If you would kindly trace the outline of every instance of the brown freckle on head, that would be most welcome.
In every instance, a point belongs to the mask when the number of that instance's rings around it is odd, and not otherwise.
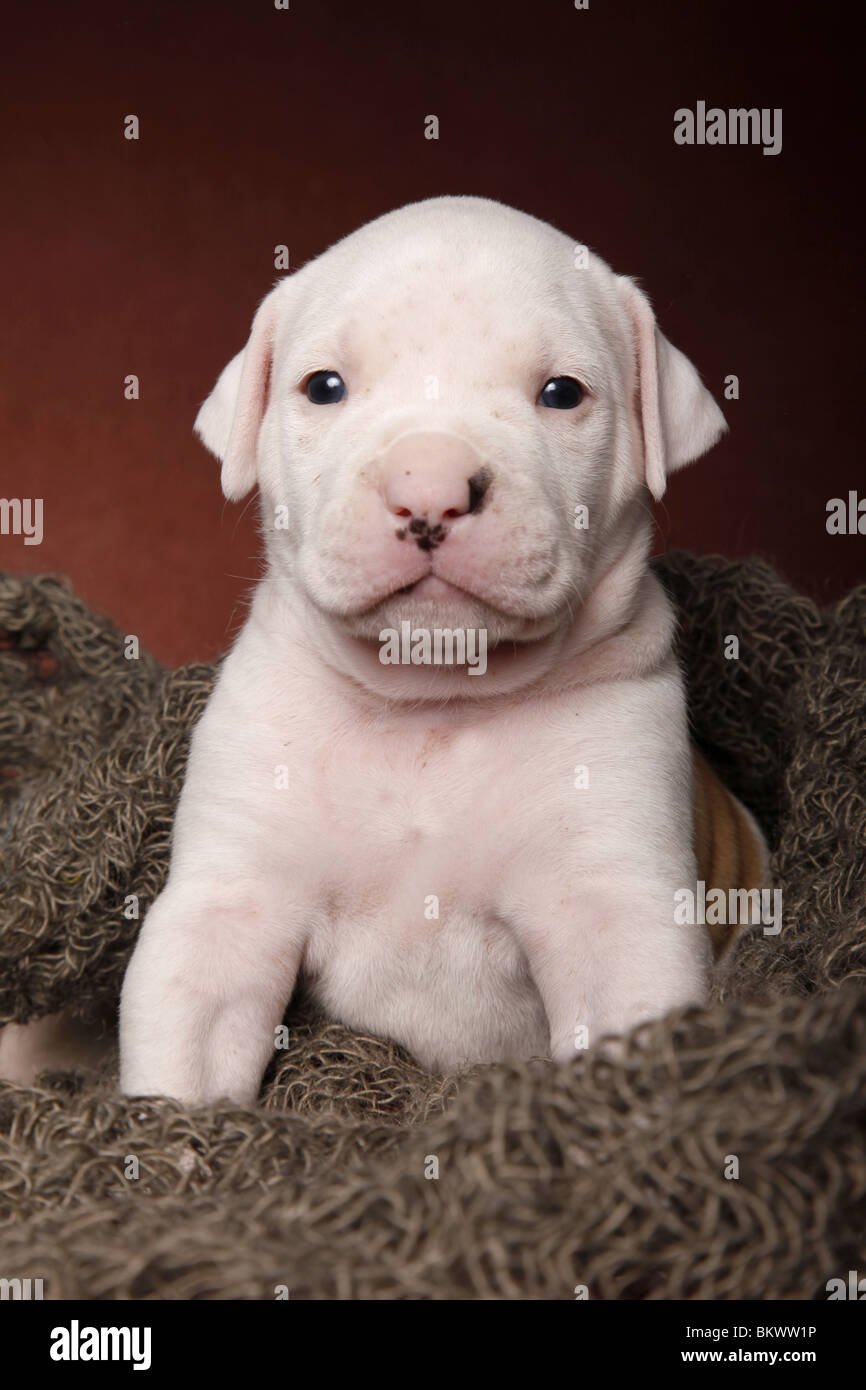
[[[405,539],[406,533],[405,529],[400,528],[395,531],[395,535],[398,540],[402,540]]]

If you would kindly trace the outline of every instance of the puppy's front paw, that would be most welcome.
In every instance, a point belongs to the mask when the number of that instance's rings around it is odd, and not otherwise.
[[[284,926],[285,909],[274,894],[226,883],[196,881],[168,886],[150,909],[124,979],[120,1010],[121,1090],[128,1096],[167,1096],[192,1106],[227,1100],[242,1104],[254,1103],[265,1068],[273,1053],[275,1031],[293,989],[302,945]]]
[[[608,988],[592,1013],[591,1021],[576,1013],[573,1027],[551,1038],[551,1056],[554,1061],[567,1062],[589,1049],[604,1044],[604,1053],[613,1060],[621,1060],[627,1053],[626,1036],[642,1024],[656,1021],[677,1009],[706,1003],[706,993],[699,971],[689,972],[678,982],[668,981],[658,987],[654,997],[634,996],[624,992],[616,998]]]

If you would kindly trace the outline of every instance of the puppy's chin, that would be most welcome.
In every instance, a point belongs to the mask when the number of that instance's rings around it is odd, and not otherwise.
[[[472,595],[455,590],[449,595],[426,596],[412,592],[393,594],[363,613],[340,617],[337,621],[347,635],[360,640],[379,642],[383,631],[390,629],[400,634],[402,623],[409,623],[412,630],[472,630],[485,633],[488,651],[504,643],[522,643],[536,641],[548,636],[561,624],[562,614],[554,614],[531,618],[504,613]]]

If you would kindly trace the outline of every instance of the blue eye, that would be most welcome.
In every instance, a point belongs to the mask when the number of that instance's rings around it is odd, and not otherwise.
[[[306,393],[309,400],[313,403],[319,405],[326,405],[336,403],[344,399],[347,394],[347,388],[342,378],[338,373],[328,370],[316,371],[308,380],[306,386]]]
[[[579,382],[571,377],[563,376],[549,379],[541,391],[538,400],[541,405],[556,409],[572,409],[578,406],[583,398],[584,392],[583,388]]]

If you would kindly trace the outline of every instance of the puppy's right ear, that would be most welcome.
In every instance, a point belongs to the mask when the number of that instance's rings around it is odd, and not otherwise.
[[[266,409],[272,364],[276,315],[275,291],[263,301],[255,316],[247,346],[230,361],[221,374],[211,394],[201,407],[196,418],[194,428],[206,447],[222,461],[221,484],[226,497],[233,502],[242,499],[257,482],[257,444],[259,429]]]

